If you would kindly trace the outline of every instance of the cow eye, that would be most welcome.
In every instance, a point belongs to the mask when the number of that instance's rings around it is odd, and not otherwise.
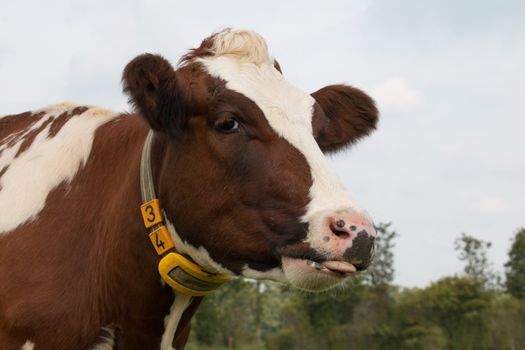
[[[215,129],[220,132],[225,133],[231,133],[239,131],[240,126],[238,121],[235,119],[231,117],[226,117],[218,120],[215,124]]]

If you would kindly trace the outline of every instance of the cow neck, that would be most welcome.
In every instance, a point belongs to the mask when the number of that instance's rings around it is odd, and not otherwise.
[[[207,271],[199,265],[189,256],[177,252],[169,231],[163,222],[166,215],[156,195],[151,164],[151,155],[154,132],[150,130],[147,136],[143,147],[140,168],[140,181],[142,201],[141,210],[145,226],[149,232],[149,237],[156,251],[160,258],[158,269],[162,279],[178,293],[188,296],[205,296],[216,289],[231,278],[227,275],[214,273]],[[174,227],[172,234],[176,235]]]

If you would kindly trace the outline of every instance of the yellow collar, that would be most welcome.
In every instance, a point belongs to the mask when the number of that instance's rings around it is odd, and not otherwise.
[[[164,223],[164,216],[159,201],[156,197],[152,176],[151,163],[151,149],[153,137],[153,131],[149,131],[142,152],[140,171],[140,179],[142,200],[143,204],[140,207],[145,227],[148,231],[150,240],[157,253],[161,258],[158,267],[159,272],[163,280],[175,290],[180,293],[192,296],[204,296],[208,294],[230,279],[231,277],[227,275],[208,272],[189,258],[177,252],[170,234]]]

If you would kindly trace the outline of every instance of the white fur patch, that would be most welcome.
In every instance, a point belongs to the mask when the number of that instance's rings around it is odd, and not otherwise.
[[[22,345],[21,350],[34,350],[34,348],[35,344],[32,342],[28,340]]]
[[[94,346],[91,350],[113,350],[115,343],[115,333],[113,329],[108,327],[105,327],[102,329],[108,333],[108,335],[102,337],[102,343],[100,343]]]
[[[219,33],[216,36],[211,50],[212,50],[214,56],[226,56],[235,57],[236,60],[258,64],[271,63],[268,53],[266,42],[259,34],[253,31],[241,30],[227,30]]]
[[[188,242],[182,240],[176,231],[174,225],[167,219],[165,219],[168,230],[178,252],[180,253],[189,255],[193,260],[201,266],[207,271],[215,273],[219,273],[233,276],[234,273],[213,260],[210,256],[207,250],[202,246],[196,248]]]
[[[97,108],[91,108],[82,114],[71,118],[54,137],[48,139],[50,124],[36,136],[29,148],[18,156],[14,158],[24,139],[31,130],[35,130],[46,121],[74,108],[73,104],[66,103],[49,107],[33,113],[46,112],[45,116],[22,133],[14,135],[9,135],[1,141],[4,150],[0,156],[0,170],[7,166],[7,170],[0,179],[0,212],[7,215],[0,215],[0,234],[8,232],[25,222],[34,219],[44,207],[46,199],[49,193],[62,182],[70,183],[81,166],[85,164],[90,154],[95,131],[99,126],[118,116],[114,112]],[[9,149],[6,144],[10,140],[16,140],[15,144]]]
[[[165,325],[165,330],[162,337],[160,349],[163,350],[173,350],[172,344],[174,336],[183,313],[191,303],[193,297],[179,293],[175,293],[175,299],[170,310],[170,313],[166,316],[164,321]]]
[[[259,280],[269,280],[283,283],[288,282],[283,271],[280,267],[278,267],[265,271],[261,271],[249,268],[246,264],[243,269],[242,275],[245,277],[254,279]]]
[[[199,59],[210,75],[225,80],[228,88],[242,94],[255,102],[264,113],[269,123],[276,133],[285,139],[302,153],[310,166],[313,183],[310,189],[310,201],[303,222],[309,222],[317,212],[330,211],[352,212],[367,215],[364,211],[355,204],[348,192],[330,166],[315,140],[312,131],[312,121],[314,100],[312,96],[288,83],[280,73],[273,67],[273,63],[266,51],[267,59],[260,63],[247,62],[230,55],[208,57]],[[261,47],[252,50],[261,51]]]

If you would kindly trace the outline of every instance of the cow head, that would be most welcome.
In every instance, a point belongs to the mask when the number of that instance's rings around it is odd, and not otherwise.
[[[132,103],[156,133],[156,186],[178,249],[188,254],[206,269],[255,278],[266,278],[290,283],[296,287],[312,290],[326,289],[338,283],[357,270],[365,269],[370,260],[375,234],[371,217],[356,204],[329,165],[323,153],[339,151],[367,135],[376,127],[378,112],[371,98],[358,89],[343,85],[326,86],[310,95],[288,83],[281,74],[279,65],[270,57],[264,40],[255,32],[225,30],[204,40],[199,48],[190,51],[175,70],[169,62],[157,55],[145,54],[137,57],[127,65],[123,75],[123,83]]]

